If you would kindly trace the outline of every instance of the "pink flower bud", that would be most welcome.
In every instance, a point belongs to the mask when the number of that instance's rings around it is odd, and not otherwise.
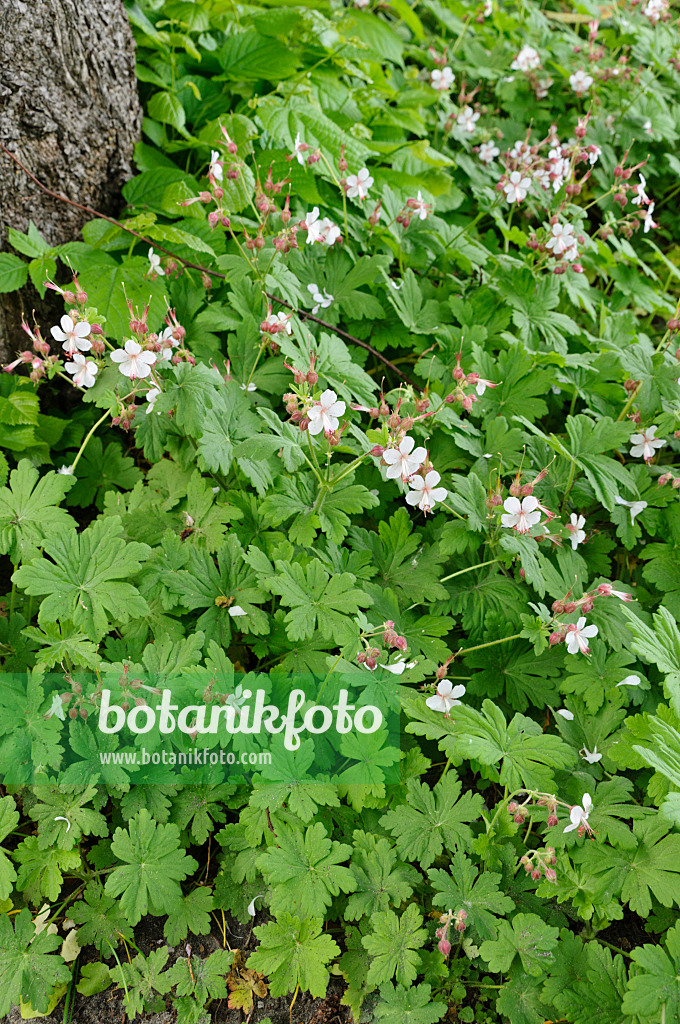
[[[451,945],[449,941],[445,938],[441,938],[438,944],[438,948],[441,953],[447,958],[451,950]]]

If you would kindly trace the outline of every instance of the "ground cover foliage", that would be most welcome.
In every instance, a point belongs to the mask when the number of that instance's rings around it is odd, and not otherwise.
[[[171,1004],[182,1024],[207,1022],[222,999],[248,1016],[259,996],[325,995],[331,974],[342,980],[347,1011],[383,1022],[670,1022],[680,1015],[680,632],[680,520],[677,194],[680,39],[666,0],[619,5],[439,2],[257,4],[144,0],[129,4],[146,118],[119,224],[95,217],[78,240],[50,249],[36,224],[0,257],[0,286],[58,287],[66,305],[60,324],[31,323],[0,386],[0,538],[6,595],[1,620],[0,757],[39,766],[39,774],[0,798],[0,1015],[16,1003],[43,1013],[62,998],[118,986],[131,1019]],[[371,784],[302,782],[257,771],[233,784],[135,786],[133,772],[98,765],[92,739],[101,677],[114,678],[128,707],[145,700],[138,676],[187,690],[195,701],[239,701],[235,675],[270,670],[349,678],[355,694],[400,686],[403,729],[400,783],[384,783],[384,765],[369,743],[354,755],[371,773]],[[192,936],[212,930],[228,944],[224,913],[254,927],[256,950],[192,954]],[[166,943],[147,956],[136,950],[135,929],[147,914],[162,918]],[[83,757],[70,786],[54,786],[67,729]],[[79,946],[99,951],[81,967]]]

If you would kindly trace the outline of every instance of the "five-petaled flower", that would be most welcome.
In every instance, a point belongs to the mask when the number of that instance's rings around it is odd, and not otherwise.
[[[431,71],[430,82],[432,88],[438,91],[445,91],[450,89],[453,84],[454,78],[454,74],[450,67],[447,66],[441,69],[437,68]]]
[[[77,350],[84,352],[91,350],[91,343],[88,339],[91,332],[91,325],[85,321],[74,321],[68,314],[61,316],[60,326],[52,326],[51,331],[52,337],[57,341],[63,342],[62,347],[70,357]]]
[[[585,540],[586,534],[582,528],[585,524],[585,516],[572,513],[570,517],[570,523],[565,526],[570,533],[572,549],[576,550],[579,544]]]
[[[308,432],[313,435],[328,431],[333,432],[339,427],[339,417],[345,414],[346,404],[343,400],[338,400],[337,395],[334,391],[328,389],[322,393],[319,401],[310,408],[307,414],[309,421]]]
[[[657,429],[657,425],[652,425],[644,431],[640,433],[631,435],[631,439],[633,446],[630,450],[630,455],[634,457],[643,457],[646,462],[652,461],[656,453],[655,449],[660,448],[666,444],[666,440],[654,437]]]
[[[369,190],[373,184],[374,180],[370,174],[368,168],[364,167],[358,171],[358,175],[349,175],[346,180],[347,184],[346,194],[350,198],[357,198],[363,201],[367,196]]]
[[[648,503],[642,500],[632,501],[628,501],[617,495],[614,498],[616,504],[628,507],[630,510],[631,524],[634,523],[635,517],[641,513],[644,509],[648,507]]]
[[[314,207],[311,212],[307,215],[304,222],[307,232],[307,241],[312,244],[319,241],[322,244],[333,245],[336,240],[340,238],[341,234],[340,228],[336,225],[328,218],[320,218],[319,207]]]
[[[525,72],[529,72],[540,67],[541,61],[539,52],[534,47],[527,45],[521,49],[511,64],[511,70],[519,70]]]
[[[328,308],[334,300],[334,296],[328,293],[325,289],[321,292],[316,283],[310,283],[307,288],[315,304],[311,312],[314,314],[321,308]]]
[[[151,367],[156,361],[156,353],[142,349],[140,344],[133,340],[127,340],[123,349],[116,350],[111,355],[112,361],[119,364],[120,372],[131,379],[145,378],[151,374]]]
[[[445,717],[449,717],[449,712],[453,706],[462,704],[458,698],[462,697],[466,691],[466,687],[461,684],[454,687],[450,680],[444,679],[438,683],[437,689],[435,694],[426,699],[426,704],[430,709],[444,713]]]
[[[430,470],[425,477],[419,476],[411,477],[408,482],[412,489],[406,496],[406,502],[413,506],[417,505],[423,512],[429,512],[437,502],[443,502],[447,495],[447,489],[437,486],[441,478],[438,472]]]
[[[570,84],[577,96],[582,96],[588,91],[595,81],[592,76],[587,74],[584,70],[580,69],[568,77]]]
[[[91,360],[86,359],[86,357],[79,352],[75,352],[72,361],[66,362],[64,367],[67,372],[72,375],[74,384],[84,388],[91,388],[95,383],[95,377],[98,371],[98,367],[96,363]]]
[[[499,156],[500,150],[493,142],[489,141],[481,144],[479,148],[479,157],[482,162],[487,165],[495,160],[495,157]]]
[[[518,533],[526,533],[540,522],[541,514],[538,498],[530,494],[520,501],[518,497],[508,497],[504,503],[505,513],[501,515],[501,523],[503,527],[515,529]]]
[[[586,625],[586,617],[580,617],[576,624],[571,624],[567,626],[567,631],[565,640],[567,648],[569,654],[576,654],[580,652],[586,655],[590,655],[590,649],[588,645],[588,640],[595,637],[598,633],[598,627],[595,625]]]
[[[387,479],[407,479],[415,474],[427,457],[427,450],[423,447],[414,448],[415,442],[411,436],[405,436],[398,447],[384,450],[382,458],[388,465],[386,475]]]
[[[508,203],[521,202],[526,198],[531,186],[531,179],[527,177],[523,177],[521,172],[514,171],[510,174],[508,182],[503,187]]]
[[[592,797],[587,793],[583,796],[582,805],[575,805],[570,808],[570,824],[565,827],[563,831],[566,833],[577,829],[580,837],[587,831],[592,835],[592,829],[588,823],[589,815],[592,808]]]

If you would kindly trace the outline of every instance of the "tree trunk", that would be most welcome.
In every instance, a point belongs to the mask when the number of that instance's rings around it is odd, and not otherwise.
[[[48,187],[72,199],[111,214],[118,210],[121,185],[133,174],[131,165],[134,143],[139,139],[142,115],[137,92],[133,39],[122,0],[0,0],[0,141]],[[7,249],[7,227],[26,232],[31,219],[49,243],[55,245],[75,239],[89,215],[43,194],[27,176],[0,150],[0,249]],[[49,306],[50,291],[43,303],[30,284],[20,292],[0,294],[0,362],[27,345],[20,324],[22,312],[52,319],[59,308]]]

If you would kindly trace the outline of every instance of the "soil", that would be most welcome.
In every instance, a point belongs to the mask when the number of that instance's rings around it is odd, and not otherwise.
[[[291,1015],[290,1006],[292,996],[273,998],[269,996],[257,1001],[247,1024],[255,1024],[270,1017],[272,1024],[351,1024],[352,1018],[348,1007],[340,1005],[344,984],[341,979],[332,977],[326,998],[315,998],[299,992]],[[124,992],[112,987],[102,993],[87,997],[76,993],[72,1024],[130,1024],[124,1008]],[[135,929],[135,942],[145,955],[164,944],[162,918],[146,917]],[[256,948],[257,942],[249,925],[244,926],[226,914],[227,938],[232,949],[240,948],[249,953]],[[212,1024],[244,1024],[246,1017],[239,1009],[230,1010],[224,998],[211,1004],[208,1011]],[[193,955],[205,958],[215,951],[222,948],[221,935],[210,934],[201,936],[189,936]],[[134,1019],[145,1024],[175,1024],[177,1018],[170,996],[166,1002],[167,1010],[159,1014],[143,1014]],[[40,1024],[64,1024],[64,1004],[62,1000],[50,1016],[37,1018]],[[102,959],[93,947],[85,947],[80,954],[79,965]],[[185,942],[170,948],[169,967],[180,957],[186,956]],[[17,1007],[0,1019],[0,1024],[23,1024]],[[255,919],[254,924],[265,922],[266,914],[261,922]],[[115,967],[115,961],[105,961]]]

